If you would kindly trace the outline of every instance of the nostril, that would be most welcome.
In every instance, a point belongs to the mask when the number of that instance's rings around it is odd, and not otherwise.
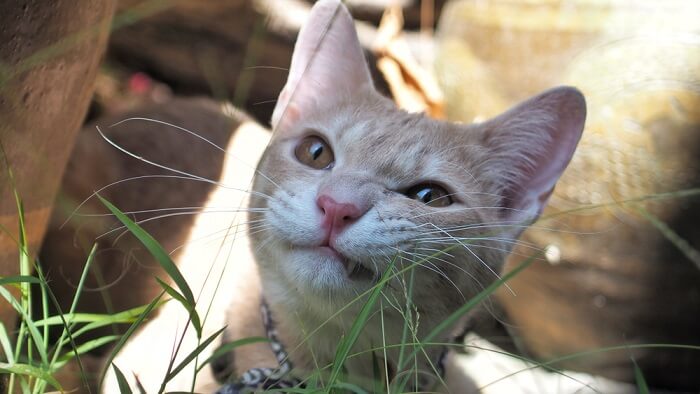
[[[339,207],[338,218],[342,223],[349,224],[353,223],[360,218],[362,214],[358,208],[353,204],[343,204]]]
[[[316,202],[319,209],[322,214],[322,215],[326,216],[328,212],[327,207],[328,205],[331,209],[333,205],[333,201],[327,196],[323,195],[318,198]]]

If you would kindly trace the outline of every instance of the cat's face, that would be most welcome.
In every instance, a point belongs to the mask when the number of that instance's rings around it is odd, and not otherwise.
[[[497,278],[501,263],[523,227],[536,217],[576,146],[583,124],[585,105],[575,89],[557,89],[543,94],[484,124],[468,126],[436,121],[396,109],[391,102],[374,92],[350,18],[343,6],[334,0],[324,0],[315,5],[310,24],[300,33],[287,86],[280,97],[273,119],[275,134],[258,168],[251,206],[264,209],[251,214],[251,238],[264,277],[271,277],[288,292],[309,299],[347,300],[374,284],[393,261],[396,271],[417,263],[415,279],[418,295],[433,295],[457,303],[465,302],[478,289]]]
[[[481,229],[469,231],[454,228],[471,224],[491,222],[496,219],[497,209],[476,209],[498,204],[497,199],[485,193],[474,174],[483,157],[483,147],[478,139],[460,138],[463,131],[455,126],[397,110],[392,103],[369,91],[362,99],[328,101],[325,108],[294,123],[293,127],[275,135],[259,168],[273,183],[261,177],[256,182],[256,190],[271,198],[256,198],[256,203],[268,210],[260,216],[268,226],[258,237],[262,249],[275,250],[265,260],[273,260],[266,268],[274,269],[304,291],[326,294],[330,291],[350,295],[372,284],[398,254],[397,267],[433,254],[454,242],[448,237],[484,233]],[[485,269],[468,251],[461,248],[422,264],[425,268],[419,269],[421,281],[451,286],[449,280],[461,282],[458,267],[477,273]],[[483,242],[463,240],[477,245]],[[503,248],[496,240],[494,247]],[[485,254],[475,246],[479,255]]]

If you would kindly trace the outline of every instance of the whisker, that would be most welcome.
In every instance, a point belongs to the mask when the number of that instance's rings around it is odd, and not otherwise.
[[[475,207],[467,207],[450,209],[448,208],[437,211],[431,212],[427,212],[407,218],[409,220],[414,220],[414,219],[426,216],[438,214],[451,213],[468,211],[477,210],[506,210],[516,212],[528,212],[520,209],[503,207],[485,206],[477,206]]]
[[[252,106],[256,106],[265,104],[276,103],[277,101],[276,97],[275,99],[265,100],[252,103]]]
[[[492,273],[494,274],[497,279],[501,280],[501,278],[498,274],[475,253],[466,245],[456,238],[444,230],[443,232],[446,236],[451,238],[462,246],[473,256],[485,267]],[[514,296],[515,294],[508,284],[504,282],[504,285]],[[433,225],[436,229],[441,230],[437,225]]]
[[[256,246],[255,252],[257,252],[267,245],[269,243],[272,241],[274,244],[274,242],[278,242],[273,235],[270,235],[259,244],[257,248]]]
[[[544,231],[576,235],[599,235],[613,230],[611,229],[603,231],[586,232],[584,231],[575,231],[556,228],[537,225],[532,225],[516,224],[510,224],[516,222],[505,222],[500,222],[482,223],[470,225],[456,226],[450,226],[444,227],[444,231],[459,231],[486,228],[494,228],[505,227],[526,229],[531,228]],[[425,232],[425,234],[436,233],[440,231],[434,231],[432,232]]]
[[[464,241],[497,241],[502,243],[509,244],[527,246],[532,248],[541,249],[536,244],[518,239],[514,239],[509,237],[505,238],[499,237],[480,237],[476,236],[464,237],[450,236],[449,234],[445,237],[437,237],[417,238],[417,240],[428,242],[432,242],[453,241],[457,240]]]
[[[194,179],[198,179],[213,184],[218,185],[218,182],[209,179],[193,174],[183,171],[171,168],[167,166],[159,164],[144,158],[133,153],[122,147],[114,142],[105,135],[102,131],[99,126],[96,126],[97,131],[103,139],[115,148],[124,153],[138,160],[161,169],[177,173],[181,175],[189,176]]]
[[[531,257],[531,255],[521,253],[513,252],[511,248],[502,248],[495,246],[486,245],[478,244],[470,244],[470,247],[474,248],[494,250],[515,255],[523,257]],[[531,249],[537,252],[542,252],[542,248],[532,246],[524,245],[520,246]],[[450,245],[454,243],[447,241],[437,242],[440,244]],[[537,258],[538,260],[542,260],[542,258]]]
[[[191,239],[172,249],[168,254],[171,255],[186,246],[192,244],[207,240],[207,239],[212,238],[211,241],[214,241],[220,237],[220,236],[216,234],[228,231],[228,225],[227,228],[222,229],[214,231],[204,236],[192,239]],[[252,223],[263,222],[264,218],[259,220],[251,221],[240,223],[241,225],[246,224]],[[240,232],[246,231],[246,229],[239,229]]]
[[[264,69],[278,70],[283,71],[289,71],[289,69],[287,68],[275,66],[265,66],[262,65],[258,66],[249,66],[244,68],[244,70]]]
[[[205,142],[223,153],[228,157],[230,157],[246,166],[255,170],[255,172],[270,182],[277,187],[280,185],[278,185],[264,174],[258,171],[255,166],[245,162],[229,153],[228,151],[210,140],[202,136],[197,133],[180,126],[163,121],[160,120],[142,117],[131,117],[110,125],[109,128],[113,128],[129,121],[137,120],[155,123],[167,126],[182,131],[195,137]],[[257,66],[261,68],[266,66]]]
[[[249,208],[241,211],[229,210],[229,208],[221,207],[195,206],[189,207],[177,207],[163,208],[129,211],[123,211],[122,213],[130,215],[161,212],[178,211],[188,211],[189,213],[230,212],[263,212],[267,211],[267,208]],[[77,214],[74,216],[83,217],[100,217],[115,216],[110,213],[104,213],[102,214]],[[215,212],[211,210],[215,208]]]
[[[420,261],[414,261],[417,265],[424,268],[434,272],[440,276],[446,279],[457,291],[465,302],[466,298],[457,285],[441,270],[426,257],[434,258],[428,255],[423,255],[419,253],[413,253],[404,251],[404,253],[408,254],[415,258],[418,257]],[[425,264],[431,265],[429,266]]]
[[[267,198],[272,198],[263,193],[241,189],[229,186],[220,182],[216,181],[180,170],[173,168],[148,160],[131,152],[117,144],[107,137],[102,131],[99,126],[96,126],[97,131],[104,140],[117,149],[131,157],[145,163],[164,170],[169,171],[197,180],[219,186],[226,189],[239,191]]]
[[[237,211],[231,210],[212,210],[210,211],[200,211],[178,212],[170,213],[156,216],[140,220],[135,220],[134,222],[139,225],[156,220],[172,217],[182,216],[203,214],[218,213],[232,213]],[[108,231],[96,237],[96,240],[100,239],[108,235],[117,231],[122,230],[127,227],[122,225],[118,227]],[[115,242],[126,233],[128,233],[128,230],[116,237]],[[246,212],[244,210],[240,212]]]
[[[178,175],[144,175],[140,176],[136,176],[127,178],[117,181],[111,183],[106,185],[95,191],[89,196],[85,199],[73,210],[69,216],[61,225],[58,229],[62,229],[73,216],[75,216],[76,212],[83,206],[91,199],[101,192],[111,187],[125,182],[142,179],[146,179],[157,178],[166,179],[170,178],[175,179],[189,180],[201,182],[202,181],[198,179],[194,179],[190,177]]]

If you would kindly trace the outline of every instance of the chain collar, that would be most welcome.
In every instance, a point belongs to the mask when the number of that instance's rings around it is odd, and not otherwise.
[[[270,346],[277,360],[278,364],[278,368],[253,368],[248,370],[237,380],[226,383],[217,390],[215,394],[234,394],[255,392],[257,390],[282,389],[289,388],[303,388],[304,384],[300,379],[290,376],[293,366],[283,345],[278,339],[274,321],[272,317],[267,303],[263,300],[260,307],[263,323]],[[437,361],[436,368],[439,375],[444,378],[444,362],[448,348],[444,347]],[[419,391],[426,391],[428,388],[421,387]]]
[[[245,372],[238,380],[224,384],[215,394],[236,394],[246,392],[253,392],[257,390],[278,389],[297,387],[303,387],[301,380],[288,376],[292,370],[293,366],[284,347],[277,337],[277,331],[268,306],[264,300],[261,303],[261,313],[266,335],[270,342],[270,346],[277,360],[278,364],[278,368],[252,368]]]

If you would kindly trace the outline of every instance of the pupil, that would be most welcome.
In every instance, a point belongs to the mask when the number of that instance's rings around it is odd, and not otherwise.
[[[432,199],[432,194],[431,190],[426,188],[419,192],[419,196],[422,202],[427,203],[431,201]]]
[[[315,143],[315,144],[311,146],[311,153],[313,160],[316,160],[323,152],[323,147],[321,144],[317,143]]]

